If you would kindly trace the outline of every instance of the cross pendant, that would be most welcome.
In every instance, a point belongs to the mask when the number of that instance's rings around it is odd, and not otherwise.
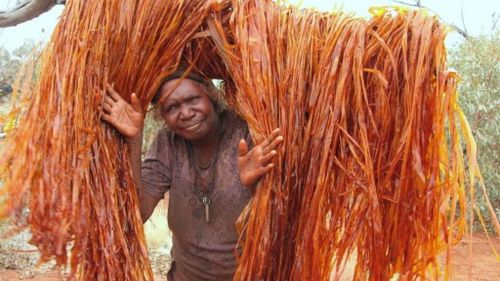
[[[211,202],[209,198],[206,196],[205,195],[202,199],[202,203],[204,204],[205,210],[205,215],[206,223],[208,223],[210,222],[209,211],[209,206]]]

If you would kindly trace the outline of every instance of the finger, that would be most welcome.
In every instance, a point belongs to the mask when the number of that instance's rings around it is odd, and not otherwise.
[[[263,149],[273,142],[273,140],[277,138],[280,134],[280,130],[279,128],[275,128],[271,133],[262,144]]]
[[[112,108],[109,104],[105,103],[102,107],[102,108],[104,112],[104,113],[109,114],[112,110]]]
[[[122,99],[120,95],[118,93],[113,87],[113,86],[108,83],[106,85],[106,89],[108,94],[107,96],[111,97],[115,102],[120,100]]]
[[[244,139],[241,139],[238,145],[239,158],[240,157],[242,157],[248,154],[248,145]]]
[[[260,158],[260,161],[261,165],[265,166],[268,165],[277,154],[277,152],[276,150],[272,150],[272,151],[265,155]]]
[[[101,116],[101,120],[103,120],[109,123],[112,123],[112,118],[109,114],[103,113]]]
[[[277,128],[273,130],[268,138],[268,140],[273,140],[280,135],[280,128]]]
[[[283,143],[284,138],[281,135],[276,138],[266,147],[266,151],[270,151],[274,150],[282,143]]]
[[[142,106],[136,94],[134,93],[132,93],[131,98],[131,104],[134,110],[138,112],[142,112]]]
[[[104,102],[111,103],[109,104],[114,104],[118,102],[109,95],[106,95],[105,100],[104,98]]]
[[[274,167],[275,166],[271,163],[264,167],[260,168],[257,170],[255,175],[260,179],[261,178],[265,175],[269,173]]]

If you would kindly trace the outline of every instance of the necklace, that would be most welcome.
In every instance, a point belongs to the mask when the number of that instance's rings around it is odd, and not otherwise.
[[[194,152],[194,151],[190,142],[187,142],[187,148],[190,162],[194,168],[195,172],[194,179],[194,190],[195,194],[198,198],[204,207],[205,211],[205,219],[206,223],[210,223],[210,204],[212,203],[210,197],[211,193],[213,192],[216,175],[216,166],[218,158],[219,150],[222,137],[223,133],[220,133],[218,138],[215,152],[212,158],[207,165],[203,165]],[[202,175],[203,170],[208,173],[208,177],[205,179]]]
[[[211,158],[210,161],[205,165],[203,165],[202,162],[201,162],[193,151],[191,146],[189,143],[190,151],[190,152],[192,156],[195,168],[199,169],[200,170],[205,170],[213,166],[214,158],[216,158],[216,156]]]

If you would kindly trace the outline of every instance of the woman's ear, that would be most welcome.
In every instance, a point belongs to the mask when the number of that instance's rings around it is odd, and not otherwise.
[[[156,121],[162,121],[163,119],[161,112],[161,107],[157,104],[155,104],[153,108],[152,106],[153,119]]]

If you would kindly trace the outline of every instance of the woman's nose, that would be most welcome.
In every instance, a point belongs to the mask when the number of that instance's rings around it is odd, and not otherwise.
[[[194,117],[195,113],[189,105],[182,105],[180,108],[180,115],[181,119],[188,120]]]

